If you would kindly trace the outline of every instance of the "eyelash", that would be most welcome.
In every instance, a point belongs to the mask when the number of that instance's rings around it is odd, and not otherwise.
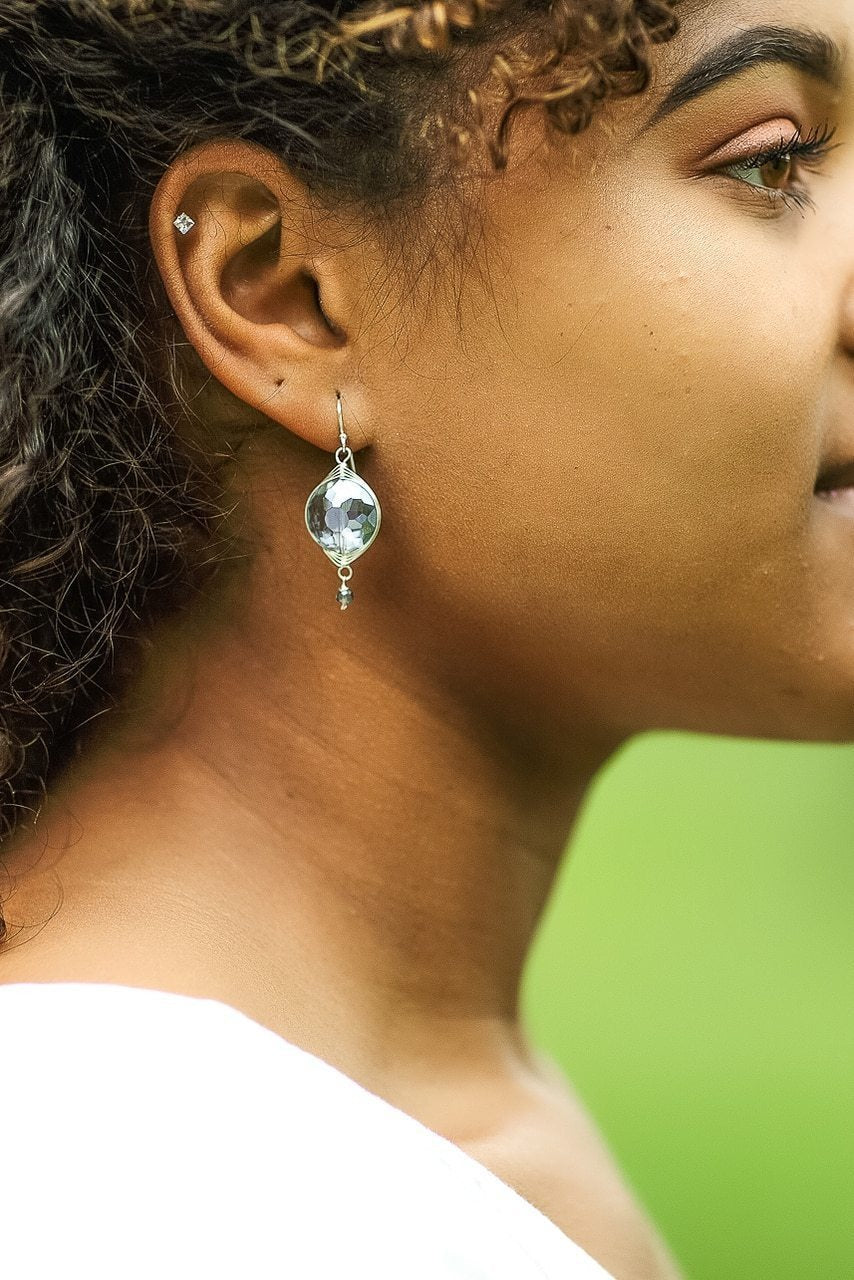
[[[800,128],[787,140],[781,139],[778,145],[753,154],[723,167],[718,171],[727,175],[727,171],[733,169],[751,169],[763,166],[774,160],[797,159],[810,168],[819,168],[826,158],[840,143],[831,145],[831,141],[837,131],[835,127],[828,129],[826,123],[820,130],[812,132],[802,140]],[[815,203],[807,190],[797,185],[790,191],[764,187],[736,178],[735,180],[757,192],[771,205],[776,207],[783,203],[790,207],[815,208]]]

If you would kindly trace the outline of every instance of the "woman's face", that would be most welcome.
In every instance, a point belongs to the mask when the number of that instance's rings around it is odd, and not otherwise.
[[[433,261],[413,286],[361,236],[309,252],[290,203],[276,242],[265,236],[242,253],[253,218],[265,226],[299,190],[288,180],[286,193],[229,208],[243,187],[241,144],[213,145],[195,172],[217,178],[194,203],[182,163],[171,166],[152,205],[151,224],[161,272],[190,341],[218,327],[225,334],[209,366],[233,392],[286,427],[321,448],[336,447],[333,388],[341,388],[345,422],[362,471],[383,503],[380,535],[354,570],[355,605],[344,615],[326,602],[331,567],[307,536],[281,517],[285,485],[307,492],[324,474],[317,449],[289,452],[272,487],[267,544],[281,540],[276,592],[290,573],[288,634],[314,634],[321,609],[322,644],[350,645],[358,662],[375,660],[398,690],[426,676],[540,746],[614,742],[645,729],[667,728],[785,739],[854,741],[854,507],[816,495],[817,479],[854,455],[854,0],[688,0],[677,37],[653,48],[653,80],[645,93],[611,101],[577,137],[549,132],[538,106],[515,117],[506,171],[474,179],[464,237],[449,214]],[[178,238],[171,223],[178,200],[201,220],[193,235]],[[700,59],[699,94],[678,86]],[[732,41],[727,73],[706,66]],[[267,622],[277,631],[279,595]]]
[[[380,496],[389,528],[355,570],[355,580],[379,600],[389,595],[435,661],[517,722],[620,734],[666,728],[809,740],[854,740],[854,504],[830,503],[813,492],[820,474],[854,453],[854,0],[718,0],[682,8],[682,31],[655,51],[654,81],[645,94],[611,103],[585,134],[548,143],[533,111],[512,137],[508,172],[488,183],[466,267],[427,313],[413,311],[406,350],[368,346],[361,366],[378,448],[364,469]],[[738,34],[743,49],[759,47],[758,26],[808,29],[833,39],[843,50],[836,88],[789,61],[754,61],[645,128],[644,123],[694,62]],[[796,134],[813,138],[835,129],[828,157],[743,163]],[[764,48],[791,49],[791,39],[765,37]]]

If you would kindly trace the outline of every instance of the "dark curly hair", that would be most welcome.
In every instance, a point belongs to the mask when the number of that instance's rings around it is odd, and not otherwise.
[[[186,607],[228,563],[251,553],[228,523],[227,478],[241,445],[239,435],[213,440],[182,393],[181,363],[192,359],[151,256],[146,200],[172,159],[192,144],[222,134],[253,140],[281,155],[320,200],[353,206],[390,240],[403,225],[410,244],[415,218],[440,196],[479,147],[496,170],[506,166],[510,120],[521,107],[538,105],[562,133],[580,133],[609,96],[640,93],[650,80],[652,45],[678,33],[677,0],[457,0],[316,4],[301,0],[0,0],[0,807],[0,843],[39,810],[49,784],[81,749],[94,720],[116,705],[136,670],[152,623]],[[483,85],[498,93],[501,109],[491,128],[485,124]],[[176,429],[196,416],[198,432]]]

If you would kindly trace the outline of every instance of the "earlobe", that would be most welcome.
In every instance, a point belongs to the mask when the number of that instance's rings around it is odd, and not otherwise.
[[[150,204],[148,233],[167,296],[188,339],[210,371],[233,394],[322,448],[329,448],[328,390],[341,380],[341,349],[347,345],[346,335],[326,317],[313,264],[318,248],[311,234],[313,223],[304,188],[273,155],[250,145],[214,140],[179,157],[161,177]],[[299,392],[323,387],[324,419],[318,422]],[[234,166],[240,148],[240,169]]]

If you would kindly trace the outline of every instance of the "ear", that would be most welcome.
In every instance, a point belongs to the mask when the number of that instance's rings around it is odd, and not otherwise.
[[[155,259],[171,304],[187,338],[212,374],[235,395],[315,446],[330,452],[339,444],[335,391],[341,388],[348,442],[355,449],[371,441],[349,409],[352,400],[342,383],[354,357],[343,322],[351,312],[356,279],[347,251],[331,252],[323,217],[312,204],[307,188],[273,152],[243,139],[211,139],[185,151],[161,174],[149,210],[149,234]],[[181,211],[196,224],[184,235],[173,223]]]

